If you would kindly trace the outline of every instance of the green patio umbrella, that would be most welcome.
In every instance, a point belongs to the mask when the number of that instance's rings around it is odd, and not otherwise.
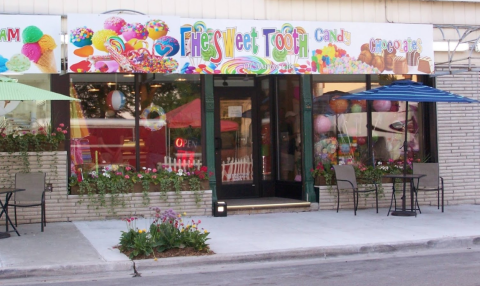
[[[13,79],[6,77],[0,77],[0,101],[22,101],[33,100],[37,101],[44,100],[60,100],[81,101],[77,99],[57,93],[45,90],[27,85],[23,84],[17,82],[17,79]]]

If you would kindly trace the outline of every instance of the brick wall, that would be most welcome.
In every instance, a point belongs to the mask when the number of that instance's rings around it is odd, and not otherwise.
[[[438,142],[439,152],[440,174],[445,180],[445,205],[460,204],[480,204],[480,189],[478,186],[480,182],[480,170],[479,166],[480,160],[480,104],[437,103],[438,125]],[[479,93],[480,89],[479,72],[466,72],[460,74],[437,77],[436,82],[437,88],[474,99],[480,99]],[[446,68],[436,66],[436,71],[446,70]]]
[[[320,195],[319,210],[329,210],[336,209],[337,205],[337,191],[336,186],[332,186],[331,190],[326,186],[320,186]],[[392,183],[385,183],[382,185],[383,189],[383,194],[379,190],[379,198],[378,200],[379,208],[389,208],[390,206],[392,194]],[[420,191],[418,195],[418,200],[420,207],[425,206],[437,206],[437,196],[436,192],[424,192]],[[340,209],[348,209],[353,210],[353,194],[348,191],[340,191]],[[358,209],[375,208],[375,197],[373,192],[367,198],[364,194],[360,194]],[[399,191],[403,190],[403,185],[397,182],[396,186],[397,208],[400,207],[401,202],[400,198],[401,196]],[[447,188],[445,188],[445,206],[447,206],[447,202],[451,205],[454,204],[469,203],[465,202],[455,203],[447,200]],[[407,206],[410,206],[409,195],[407,196]],[[406,191],[409,194],[409,187],[407,184]]]
[[[196,204],[193,192],[182,192],[182,198],[175,199],[175,193],[168,193],[168,199],[165,201],[161,199],[159,193],[150,193],[150,204],[147,206],[143,205],[142,193],[137,193],[126,195],[126,207],[122,209],[117,209],[114,215],[106,209],[96,209],[88,207],[88,201],[84,195],[84,202],[80,204],[81,198],[77,195],[67,195],[67,157],[66,152],[44,152],[38,153],[29,153],[30,171],[35,172],[41,171],[46,173],[46,182],[53,184],[53,192],[46,192],[46,212],[47,222],[73,221],[84,220],[95,220],[111,218],[119,218],[129,216],[150,216],[154,213],[148,209],[150,206],[159,207],[163,210],[172,209],[176,211],[185,212],[189,215],[211,215],[212,205],[212,194],[211,190],[204,191],[200,204]],[[22,158],[17,154],[0,153],[0,187],[14,187],[14,174],[23,170]],[[17,215],[18,223],[35,223],[40,222],[40,207],[33,207],[31,208],[17,208]],[[10,208],[10,215],[13,220],[13,208]],[[0,224],[4,224],[3,218]]]

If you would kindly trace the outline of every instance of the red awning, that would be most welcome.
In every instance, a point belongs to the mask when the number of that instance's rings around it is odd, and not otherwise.
[[[192,101],[166,113],[167,125],[170,128],[186,128],[190,126],[192,128],[201,128],[201,103],[200,99],[196,99]],[[234,131],[238,130],[238,123],[233,121],[225,120],[221,120],[221,132]]]

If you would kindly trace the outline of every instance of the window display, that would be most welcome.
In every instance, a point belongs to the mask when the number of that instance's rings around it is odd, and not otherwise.
[[[423,126],[420,103],[409,102],[407,107],[405,102],[382,100],[371,101],[371,107],[367,108],[367,100],[351,100],[341,99],[345,95],[360,92],[366,89],[367,78],[363,76],[340,76],[330,75],[321,76],[313,75],[313,112],[314,116],[313,125],[315,165],[321,163],[325,166],[336,164],[352,164],[377,165],[395,161],[401,161],[406,156],[403,147],[405,125],[408,130],[408,159],[413,160],[422,160],[423,148],[422,138]],[[388,84],[395,80],[404,79],[404,76],[392,75],[371,76],[371,89]],[[372,130],[367,129],[367,115],[371,116]],[[405,111],[408,107],[409,118],[405,124]],[[371,147],[367,144],[370,133],[372,137]],[[413,81],[417,80],[417,76],[413,76]]]
[[[71,96],[81,99],[80,103],[71,103],[71,137],[72,175],[79,168],[92,168],[92,165],[107,165],[117,164],[144,167],[153,169],[165,164],[170,164],[181,161],[184,166],[193,164],[194,160],[201,160],[201,129],[200,82],[198,76],[194,76],[164,75],[153,74],[147,75],[141,75],[137,77],[138,87],[134,76],[127,74],[104,74],[100,75],[80,74],[71,76],[72,81]],[[139,111],[134,110],[137,97],[139,101]],[[140,159],[137,163],[137,151]],[[136,117],[140,119],[136,125]],[[139,95],[134,94],[139,89]]]

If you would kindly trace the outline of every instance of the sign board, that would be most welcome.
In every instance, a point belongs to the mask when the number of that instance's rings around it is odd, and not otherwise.
[[[33,73],[60,73],[61,69],[61,16],[21,15],[2,15],[2,20],[0,26],[0,75],[24,74]]]
[[[433,73],[433,25],[413,24],[284,21],[213,19],[195,19],[163,16],[123,15],[122,16],[73,14],[68,16],[68,27],[70,35],[69,56],[70,72],[113,72],[203,74],[428,74]]]

